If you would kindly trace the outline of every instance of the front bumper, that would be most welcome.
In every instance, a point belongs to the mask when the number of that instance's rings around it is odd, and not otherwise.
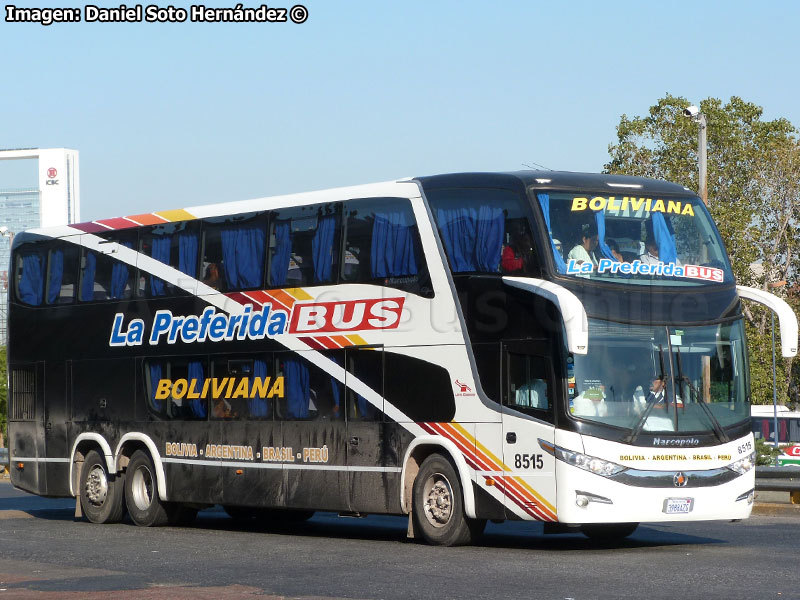
[[[661,522],[744,519],[750,516],[755,482],[755,470],[731,478],[697,477],[693,480],[691,471],[686,487],[668,484],[676,478],[677,471],[661,471],[658,477],[637,482],[630,477],[617,480],[593,474],[557,460],[557,515],[560,522],[571,524],[623,522]],[[688,513],[667,514],[665,504],[667,499],[691,499],[691,509]]]

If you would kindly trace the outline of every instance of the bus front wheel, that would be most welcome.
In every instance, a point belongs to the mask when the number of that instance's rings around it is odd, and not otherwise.
[[[134,523],[140,526],[157,526],[165,524],[171,519],[166,503],[162,502],[158,495],[157,480],[153,463],[149,455],[138,449],[132,456],[127,468],[125,482],[125,498],[129,513]]]
[[[481,533],[486,524],[485,520],[468,519],[465,514],[461,484],[452,463],[445,457],[439,454],[433,454],[423,461],[414,483],[412,508],[416,526],[429,544],[447,546],[468,544]]]
[[[81,472],[80,491],[80,501],[82,512],[91,523],[115,523],[121,521],[125,513],[125,506],[123,502],[123,477],[108,473],[104,457],[97,450],[92,450],[86,455]]]

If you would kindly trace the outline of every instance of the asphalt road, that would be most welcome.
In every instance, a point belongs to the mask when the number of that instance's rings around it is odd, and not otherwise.
[[[128,522],[116,525],[96,525],[73,519],[74,500],[38,498],[13,490],[7,482],[0,482],[0,598],[106,598],[110,597],[166,599],[244,598],[461,599],[481,598],[574,599],[634,598],[800,599],[799,518],[783,516],[756,516],[742,523],[713,522],[642,526],[627,541],[611,546],[597,545],[579,534],[543,535],[541,525],[534,523],[490,524],[478,546],[440,549],[405,539],[406,521],[398,517],[340,518],[328,512],[290,530],[249,529],[235,523],[219,510],[202,511],[192,527],[139,528]]]

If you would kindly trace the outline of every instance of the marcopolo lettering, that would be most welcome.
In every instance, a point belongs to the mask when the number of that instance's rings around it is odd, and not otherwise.
[[[696,438],[667,438],[655,437],[653,440],[653,446],[670,447],[677,447],[696,446],[700,444],[700,440]]]

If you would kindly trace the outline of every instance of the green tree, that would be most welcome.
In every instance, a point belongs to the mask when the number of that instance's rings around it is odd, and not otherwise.
[[[731,259],[734,274],[738,283],[772,291],[780,295],[797,282],[800,270],[800,148],[795,127],[786,119],[762,120],[763,108],[733,96],[727,104],[716,98],[709,98],[699,103],[708,123],[708,187],[709,209],[717,224]],[[610,160],[605,166],[605,172],[653,177],[673,181],[692,189],[698,189],[697,153],[698,125],[683,115],[683,110],[691,104],[686,99],[668,94],[651,107],[647,116],[630,118],[623,114],[617,129],[617,142],[609,145]],[[751,364],[753,402],[772,403],[771,326],[770,311],[746,302],[744,307]],[[778,357],[778,396],[783,403],[788,400],[790,363]],[[787,280],[788,286],[770,289],[769,284]]]

